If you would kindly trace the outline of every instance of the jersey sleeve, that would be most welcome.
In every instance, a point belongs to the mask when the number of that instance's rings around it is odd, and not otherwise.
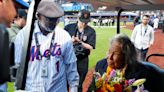
[[[66,47],[64,54],[64,61],[66,65],[66,72],[68,83],[71,89],[72,90],[76,89],[78,87],[79,81],[79,77],[77,69],[77,64],[76,63],[77,59],[74,52],[73,44],[70,37],[69,36],[69,40],[66,44],[66,45],[65,49]]]

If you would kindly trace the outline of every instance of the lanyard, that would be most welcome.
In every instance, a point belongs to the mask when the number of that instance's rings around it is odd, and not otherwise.
[[[146,28],[143,34],[142,29],[142,24],[141,26],[141,36],[145,36],[146,32],[147,32],[148,26]]]
[[[84,32],[80,32],[78,31],[77,35],[80,40],[81,42],[83,37]]]
[[[50,56],[53,49],[53,44],[55,40],[55,32],[54,32],[52,37],[50,46],[47,54],[49,55],[46,55],[48,60],[50,59]],[[37,48],[37,52],[39,57],[39,60],[41,60],[43,56],[40,51],[40,45],[38,40],[37,33],[35,33],[35,40]]]

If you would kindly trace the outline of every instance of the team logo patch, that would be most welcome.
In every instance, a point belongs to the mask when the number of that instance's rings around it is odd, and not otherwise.
[[[83,37],[83,41],[86,41],[87,40],[87,36],[85,34]]]

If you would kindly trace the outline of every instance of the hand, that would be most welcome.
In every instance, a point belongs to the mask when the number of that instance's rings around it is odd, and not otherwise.
[[[72,41],[75,45],[76,44],[80,42],[80,39],[78,37],[72,36]]]
[[[72,41],[74,44],[75,40],[75,37],[73,35],[72,37]]]
[[[77,37],[75,37],[75,42],[80,42],[80,39]]]

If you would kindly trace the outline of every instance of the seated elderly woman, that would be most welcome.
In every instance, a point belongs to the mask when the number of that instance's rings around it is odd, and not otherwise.
[[[127,36],[122,34],[118,34],[111,40],[110,47],[108,53],[107,58],[100,60],[96,65],[95,69],[95,73],[91,84],[88,90],[88,92],[93,92],[93,90],[97,92],[127,92],[127,91],[127,90],[131,90],[130,92],[135,90],[138,88],[143,89],[143,86],[146,91],[143,92],[164,92],[163,87],[164,89],[164,73],[162,69],[151,63],[145,62],[139,62],[137,59],[137,53],[135,48],[133,44]],[[113,78],[112,76],[111,72],[114,74],[115,71],[115,75],[114,76]],[[139,87],[140,83],[141,84],[143,83],[142,87]],[[136,85],[138,85],[138,87],[133,87]],[[135,81],[139,79],[142,79],[138,81]],[[105,84],[109,84],[105,86],[104,87]],[[119,71],[120,73],[120,78],[119,75]],[[115,84],[119,84],[120,85],[115,85]],[[129,88],[127,87],[131,88],[132,89],[127,89]],[[113,72],[112,70],[116,70]],[[129,83],[130,81],[131,79],[131,83]],[[142,92],[144,91],[140,91],[138,92]],[[118,78],[114,78],[115,77],[117,77]],[[114,81],[112,80],[115,79]],[[120,90],[122,91],[117,91]]]

